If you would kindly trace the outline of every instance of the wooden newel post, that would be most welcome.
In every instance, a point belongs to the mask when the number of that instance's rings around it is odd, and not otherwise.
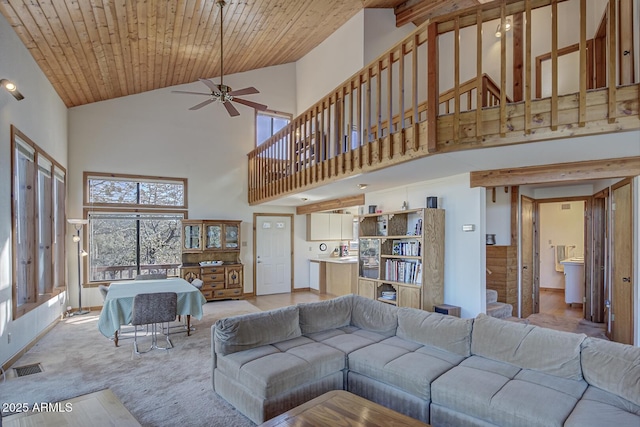
[[[433,23],[428,26],[428,39],[427,44],[428,54],[427,65],[428,69],[427,78],[427,101],[428,105],[427,112],[427,146],[428,152],[433,153],[437,151],[437,119],[439,111],[439,100],[438,43],[437,41],[438,35],[437,23]]]

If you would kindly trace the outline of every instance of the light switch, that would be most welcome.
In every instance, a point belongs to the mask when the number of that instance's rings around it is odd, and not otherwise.
[[[473,232],[475,229],[475,225],[473,224],[465,224],[462,226],[462,230],[465,232]]]

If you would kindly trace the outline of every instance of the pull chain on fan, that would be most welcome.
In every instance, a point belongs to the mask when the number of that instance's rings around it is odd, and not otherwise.
[[[220,8],[220,84],[216,84],[210,80],[201,78],[199,80],[207,86],[211,91],[210,93],[195,92],[187,91],[171,91],[177,93],[208,96],[210,98],[188,109],[191,110],[197,110],[205,106],[215,102],[221,102],[231,117],[238,116],[240,113],[231,102],[235,102],[263,111],[267,109],[266,105],[251,101],[239,98],[237,96],[256,94],[260,92],[254,87],[249,87],[237,90],[233,90],[231,87],[224,85],[223,78],[224,78],[223,57],[223,9],[226,4],[225,0],[218,0],[217,4]]]

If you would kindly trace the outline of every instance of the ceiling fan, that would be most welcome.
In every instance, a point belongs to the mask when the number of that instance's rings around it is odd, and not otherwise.
[[[221,102],[231,117],[240,115],[239,112],[231,102],[235,102],[246,105],[255,109],[263,111],[267,109],[266,105],[251,101],[239,98],[236,96],[255,94],[260,93],[255,87],[251,87],[235,90],[223,83],[223,8],[227,3],[223,0],[218,0],[217,4],[220,8],[220,84],[216,84],[210,80],[201,78],[199,80],[207,86],[211,91],[210,93],[195,92],[187,91],[171,91],[177,93],[209,96],[210,98],[188,109],[191,110],[197,110],[205,106],[214,102]]]

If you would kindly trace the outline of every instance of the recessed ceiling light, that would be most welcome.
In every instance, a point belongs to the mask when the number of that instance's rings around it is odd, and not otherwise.
[[[368,184],[366,184],[360,183],[362,184],[357,184],[357,185],[360,189],[364,189],[367,188]]]
[[[6,79],[0,79],[0,86],[3,87],[18,101],[24,99],[24,96],[17,90],[17,86],[12,82]]]
[[[308,198],[304,197],[300,199],[302,200],[301,201],[305,202],[308,201]]]

